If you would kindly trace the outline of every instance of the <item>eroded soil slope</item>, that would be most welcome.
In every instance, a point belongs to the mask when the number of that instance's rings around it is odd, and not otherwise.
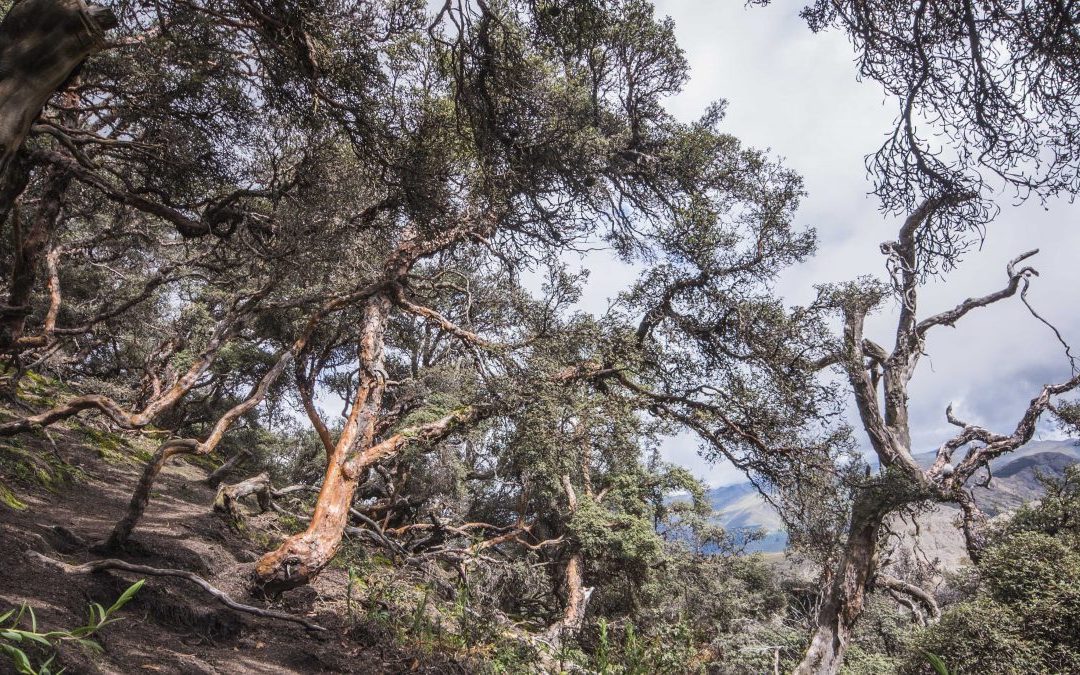
[[[120,614],[122,620],[105,628],[97,637],[105,651],[98,655],[70,642],[60,648],[57,661],[71,673],[181,673],[464,672],[471,670],[449,657],[404,651],[377,624],[350,616],[345,607],[346,571],[329,568],[313,586],[272,602],[249,596],[248,575],[259,553],[284,533],[275,514],[254,515],[238,527],[210,509],[215,492],[205,481],[208,469],[179,459],[163,471],[145,518],[128,549],[114,557],[143,565],[182,569],[197,573],[238,601],[298,614],[329,629],[324,633],[312,633],[297,625],[230,611],[192,583],[179,579],[153,577]],[[0,439],[0,613],[23,603],[33,607],[43,629],[71,628],[85,623],[88,601],[108,605],[140,575],[110,571],[91,574],[69,574],[26,557],[28,549],[72,564],[98,558],[85,547],[103,538],[123,512],[147,449],[146,439],[125,438],[76,423],[45,433]],[[0,655],[0,672],[14,672],[6,658]]]

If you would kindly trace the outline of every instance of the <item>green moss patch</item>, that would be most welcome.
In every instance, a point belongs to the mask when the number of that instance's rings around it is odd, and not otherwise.
[[[27,448],[17,439],[9,439],[4,443],[0,443],[0,473],[13,480],[24,484],[40,486],[50,491],[55,491],[63,486],[83,479],[86,475],[80,469],[66,462],[55,453],[39,448]]]
[[[2,483],[0,483],[0,503],[13,510],[20,511],[28,509],[27,505],[20,500],[18,498],[12,490]]]

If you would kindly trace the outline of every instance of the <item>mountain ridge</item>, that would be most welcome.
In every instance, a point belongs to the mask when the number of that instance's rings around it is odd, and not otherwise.
[[[1080,462],[1080,441],[1073,439],[1034,441],[1013,452],[994,459],[990,464],[992,476],[988,487],[977,486],[973,488],[976,503],[991,517],[1013,510],[1025,503],[1042,497],[1042,486],[1036,479],[1037,471],[1054,476],[1060,476],[1067,466]],[[715,487],[705,492],[714,513],[713,521],[730,532],[746,532],[759,529],[765,532],[764,538],[749,545],[748,550],[769,553],[781,552],[786,548],[787,539],[783,523],[778,514],[749,481]],[[936,450],[913,455],[920,466],[928,467],[936,457]],[[877,468],[876,458],[871,464],[872,470]]]

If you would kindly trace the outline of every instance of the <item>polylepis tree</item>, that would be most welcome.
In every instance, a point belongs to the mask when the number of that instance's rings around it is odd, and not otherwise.
[[[425,304],[414,294],[418,265],[427,259],[480,245],[514,271],[526,269],[532,260],[553,255],[593,236],[630,241],[635,226],[659,225],[675,211],[665,203],[665,191],[686,189],[663,167],[666,148],[676,149],[682,130],[657,107],[659,98],[678,89],[685,66],[673,41],[669,25],[655,23],[647,4],[632,2],[606,8],[585,4],[572,13],[537,12],[529,3],[449,4],[438,15],[412,60],[397,61],[399,115],[405,115],[404,134],[398,141],[393,175],[394,217],[384,219],[387,250],[377,262],[379,290],[363,302],[356,344],[357,374],[346,424],[328,452],[329,465],[309,528],[260,560],[255,571],[263,586],[275,591],[305,583],[329,562],[338,546],[356,486],[373,464],[395,455],[407,442],[436,441],[481,417],[481,411],[468,406],[417,429],[377,438],[376,429],[386,393],[386,326],[394,315],[414,315],[481,353],[519,348],[499,339],[479,335]]]
[[[879,474],[849,480],[850,498],[817,616],[817,626],[797,673],[836,673],[840,669],[854,627],[864,607],[866,593],[876,585],[904,593],[933,613],[937,608],[931,596],[921,589],[898,582],[880,569],[883,532],[892,515],[911,505],[928,502],[956,504],[963,514],[963,534],[971,559],[980,559],[985,521],[967,485],[993,460],[1030,442],[1042,417],[1058,415],[1055,399],[1080,387],[1080,375],[1075,374],[1034,391],[1032,400],[1019,414],[1014,427],[1002,433],[959,420],[951,406],[945,411],[946,420],[960,431],[942,442],[930,467],[920,466],[913,457],[909,387],[932,334],[944,326],[955,326],[969,314],[1019,296],[1028,307],[1027,290],[1036,269],[1024,264],[1037,250],[1021,254],[1007,263],[1004,286],[983,296],[966,299],[947,311],[920,317],[918,292],[934,251],[944,251],[932,222],[942,210],[971,195],[928,199],[903,222],[896,240],[881,244],[892,283],[856,282],[824,289],[819,302],[835,308],[843,317],[843,334],[832,357],[823,359],[822,365],[834,361],[844,373],[856,405],[857,418],[881,467]],[[892,296],[900,304],[893,344],[889,350],[864,333],[865,317]]]
[[[77,0],[25,0],[14,3],[0,23],[0,225],[6,219],[19,196],[26,188],[30,177],[30,168],[25,157],[20,156],[27,135],[48,99],[61,90],[88,57],[105,46],[105,32],[118,26],[117,17],[106,7]],[[12,239],[15,258],[10,289],[5,303],[0,306],[0,349],[8,348],[20,338],[25,319],[30,312],[29,302],[37,268],[41,262],[55,226],[67,177],[62,175],[52,175],[45,195],[46,205],[23,233],[17,225]]]

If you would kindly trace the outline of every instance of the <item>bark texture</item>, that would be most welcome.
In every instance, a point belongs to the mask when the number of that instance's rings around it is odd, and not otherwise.
[[[36,119],[47,100],[61,87],[88,56],[104,47],[104,33],[118,25],[117,17],[106,7],[77,0],[23,0],[14,5],[0,24],[0,182],[5,181],[32,123]],[[6,211],[10,204],[0,204],[0,212]],[[10,200],[10,195],[0,194]]]
[[[37,279],[37,271],[55,231],[61,214],[63,194],[70,182],[70,177],[61,171],[51,170],[47,177],[40,208],[25,230],[19,218],[14,219],[12,231],[14,259],[12,267],[6,311],[0,313],[0,351],[19,345],[25,329],[26,319],[30,312],[30,301]],[[55,311],[50,311],[50,319],[55,325]],[[59,291],[50,287],[51,296]]]
[[[839,672],[856,622],[863,610],[866,594],[875,569],[878,537],[886,512],[876,501],[876,497],[862,497],[856,503],[847,539],[840,563],[825,596],[817,618],[817,625],[809,646],[801,662],[794,671],[794,675],[832,675]]]
[[[364,467],[363,449],[371,448],[374,440],[375,427],[381,407],[385,381],[383,346],[385,329],[390,305],[387,296],[380,294],[370,299],[365,305],[362,322],[359,355],[361,370],[360,380],[353,408],[340,437],[328,457],[328,466],[312,518],[306,530],[285,540],[279,548],[262,557],[256,565],[256,580],[268,593],[277,593],[306,584],[328,564],[335,554],[348,521],[350,505]]]
[[[584,586],[583,574],[584,562],[583,553],[575,546],[563,571],[563,589],[566,595],[565,605],[558,619],[547,628],[547,637],[552,642],[559,645],[565,635],[574,635],[582,628],[588,604],[594,588]],[[564,474],[561,479],[571,516],[578,508],[578,497],[569,476]],[[583,449],[583,457],[582,466],[587,494],[591,497],[592,491],[588,465],[587,445]]]

